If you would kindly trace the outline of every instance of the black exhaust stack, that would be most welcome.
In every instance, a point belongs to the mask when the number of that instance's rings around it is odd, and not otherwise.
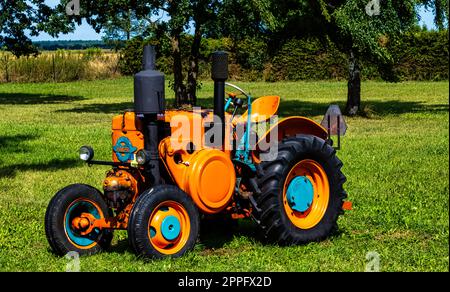
[[[144,47],[143,62],[143,70],[135,75],[134,80],[134,97],[135,113],[143,117],[145,142],[145,149],[150,156],[149,169],[154,179],[153,184],[157,186],[160,182],[159,155],[158,150],[159,141],[158,128],[158,114],[163,114],[165,110],[165,78],[164,74],[156,70],[156,54],[155,47],[151,46]]]
[[[214,145],[219,146],[225,151],[225,82],[228,78],[228,53],[220,51],[212,53],[212,78],[214,81],[214,125],[220,124],[221,130],[222,132],[221,141],[214,140]]]
[[[156,70],[156,52],[154,46],[147,46],[144,48],[143,61],[143,70],[135,75],[134,82],[134,101],[136,114],[150,114],[155,115],[163,113],[165,109],[165,78],[164,74]]]

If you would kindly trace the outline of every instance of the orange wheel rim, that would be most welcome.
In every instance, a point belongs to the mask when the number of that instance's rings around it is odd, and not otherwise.
[[[189,238],[191,229],[189,216],[185,208],[179,203],[172,201],[167,201],[158,205],[152,213],[149,220],[148,231],[148,237],[153,247],[161,253],[167,255],[172,255],[178,253],[186,244]]]
[[[330,192],[328,178],[322,166],[318,163],[316,161],[307,159],[301,161],[294,166],[289,173],[285,181],[283,189],[283,203],[285,212],[292,223],[297,227],[301,229],[310,229],[316,226],[323,218],[328,207]],[[304,178],[307,183],[311,185],[313,190],[312,199],[309,208],[300,213],[298,210],[294,210],[287,197],[288,188],[293,180],[300,177]]]

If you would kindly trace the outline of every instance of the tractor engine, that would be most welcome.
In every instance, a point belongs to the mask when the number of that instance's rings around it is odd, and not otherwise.
[[[145,167],[141,166],[139,170],[120,167],[110,171],[104,181],[103,187],[106,199],[111,207],[117,209],[122,209],[138,197],[137,195],[151,185],[160,185],[160,178],[158,146],[160,139],[160,133],[164,133],[163,127],[158,119],[158,115],[163,114],[165,109],[165,81],[164,74],[155,70],[155,47],[147,46],[144,51],[143,60],[143,70],[135,75],[134,86],[134,110],[127,111],[123,114],[114,118],[112,124],[113,162],[138,167],[138,153],[143,153],[147,161]]]
[[[103,185],[105,197],[111,207],[117,210],[122,210],[136,199],[139,194],[150,187],[161,183],[160,166],[160,158],[173,182],[190,196],[202,212],[209,214],[215,214],[224,210],[230,203],[235,190],[236,177],[233,163],[230,158],[230,151],[224,146],[230,141],[231,129],[226,128],[226,118],[231,118],[225,114],[225,82],[228,77],[228,58],[226,53],[220,52],[213,53],[212,79],[214,80],[214,111],[205,110],[200,112],[173,110],[175,111],[165,111],[164,88],[164,75],[155,70],[155,52],[153,47],[147,46],[144,51],[144,70],[135,75],[134,109],[114,118],[112,126],[113,162],[121,164],[129,164],[133,168],[123,167],[116,168],[108,173]],[[173,142],[176,137],[175,133],[181,130],[188,131],[183,137],[181,146],[174,146]],[[219,130],[217,134],[211,137],[209,145],[204,145],[207,138],[206,132],[211,126]],[[190,126],[180,128],[176,127],[177,120],[189,119]],[[166,124],[172,124],[171,135],[164,130]],[[145,165],[139,162],[141,153],[145,155]],[[200,132],[194,134],[195,124],[200,125]]]
[[[107,176],[103,183],[103,187],[105,198],[106,198],[110,208],[121,210],[130,203],[132,202],[132,200],[138,192],[138,182],[135,177],[128,172],[124,170],[112,170],[107,173]]]

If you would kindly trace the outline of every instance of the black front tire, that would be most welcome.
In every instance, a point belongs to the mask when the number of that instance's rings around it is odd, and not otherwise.
[[[154,187],[140,195],[133,208],[130,217],[128,225],[128,236],[130,244],[137,255],[144,259],[161,259],[167,257],[180,257],[194,248],[199,236],[200,225],[199,214],[197,208],[190,197],[179,188],[171,185],[161,185]],[[170,253],[156,247],[152,242],[149,229],[150,221],[154,212],[158,212],[157,208],[167,202],[174,202],[183,208],[191,230],[186,235],[186,242],[180,246],[180,250],[175,253]],[[180,236],[184,236],[182,231]]]
[[[110,230],[103,230],[99,231],[97,236],[93,240],[94,242],[91,247],[83,248],[77,247],[70,239],[65,226],[65,216],[68,209],[73,202],[86,200],[95,203],[104,215],[108,216],[110,212],[107,205],[103,199],[101,193],[96,189],[90,186],[81,184],[74,184],[66,187],[59,191],[50,201],[45,214],[45,231],[47,239],[54,253],[60,256],[63,256],[70,252],[76,252],[80,255],[91,255],[102,251],[106,249],[110,246],[114,233]]]
[[[346,180],[341,170],[343,164],[336,156],[336,151],[327,143],[323,139],[313,136],[300,135],[294,138],[289,138],[282,141],[279,146],[277,158],[273,161],[263,162],[261,164],[258,183],[262,193],[256,199],[261,212],[256,212],[255,215],[260,222],[260,234],[264,240],[274,244],[286,245],[305,244],[311,242],[323,240],[331,235],[337,228],[338,215],[343,214],[343,200],[348,196],[342,187]],[[286,213],[283,203],[283,192],[284,184],[291,169],[299,162],[306,159],[312,160],[320,164],[326,173],[329,185],[329,200],[327,208],[320,222],[312,228],[308,229],[301,229],[294,225]]]

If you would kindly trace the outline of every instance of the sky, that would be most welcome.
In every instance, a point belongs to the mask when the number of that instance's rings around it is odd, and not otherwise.
[[[34,41],[61,40],[101,40],[101,35],[96,33],[84,20],[82,26],[78,26],[74,32],[69,34],[60,34],[57,38],[53,38],[46,33],[42,33],[36,37],[32,37],[33,42]],[[425,25],[430,29],[436,29],[433,21],[434,17],[432,11],[427,11],[423,8],[420,8],[420,19],[421,17],[420,24],[421,26]],[[50,6],[54,6],[60,2],[60,0],[46,0],[46,3]]]

